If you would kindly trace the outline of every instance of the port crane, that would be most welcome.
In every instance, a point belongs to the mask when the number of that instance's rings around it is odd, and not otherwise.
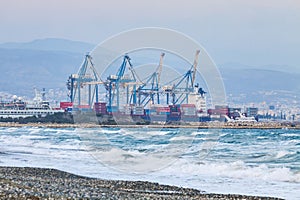
[[[170,95],[172,98],[172,104],[174,105],[176,104],[189,103],[189,94],[193,93],[195,89],[195,81],[197,69],[198,62],[198,58],[201,50],[197,50],[195,54],[194,62],[192,66],[183,76],[179,77],[174,80],[173,80],[168,83],[173,83],[173,86],[167,85],[162,88],[166,94],[167,99],[166,100],[168,105],[170,102]],[[178,80],[180,80],[178,82],[174,82]]]
[[[165,53],[161,53],[159,63],[155,71],[142,81],[140,79],[138,75],[135,71],[130,58],[127,54],[124,55],[121,64],[117,69],[116,74],[110,74],[104,82],[96,71],[90,55],[86,55],[84,60],[77,74],[72,74],[69,78],[67,84],[69,91],[69,97],[74,106],[80,108],[79,105],[88,105],[89,109],[93,108],[93,103],[99,102],[99,88],[101,84],[106,91],[106,104],[107,112],[123,112],[136,109],[137,107],[144,108],[148,105],[156,104],[161,105],[167,103],[167,105],[188,104],[196,104],[199,109],[204,96],[202,96],[206,93],[201,87],[199,90],[199,83],[195,84],[198,61],[200,50],[196,50],[193,64],[187,72],[173,80],[167,83],[161,83],[162,70]],[[84,99],[84,94],[87,94],[87,99]],[[166,96],[166,101],[161,97]]]
[[[116,106],[118,110],[120,106],[120,91],[121,87],[126,88],[126,102],[128,105],[131,100],[135,105],[137,101],[136,88],[139,83],[137,82],[138,76],[134,70],[131,61],[130,57],[126,54],[123,59],[123,61],[116,74],[117,75],[110,75],[107,79],[105,83],[105,87],[107,91],[108,101],[108,106],[110,107],[114,105],[114,104],[116,100]],[[131,78],[129,75],[125,75],[126,68],[128,68],[131,74]],[[128,94],[133,93],[130,95]]]
[[[87,102],[90,108],[92,108],[92,104],[95,97],[95,102],[98,102],[99,99],[98,94],[98,84],[90,84],[94,82],[99,82],[100,78],[100,77],[97,72],[92,61],[92,57],[88,54],[87,54],[77,74],[72,74],[69,78],[67,82],[67,87],[69,91],[68,95],[72,103],[73,101],[73,104],[76,99],[76,105],[81,105],[82,103],[82,96],[81,92],[84,88],[86,85],[88,88],[88,97]]]
[[[165,55],[165,53],[161,53],[160,58],[159,64],[155,72],[151,74],[143,84],[139,86],[136,93],[138,94],[138,104],[141,105],[146,106],[150,101],[153,105],[155,102],[155,94],[156,96],[156,103],[159,104],[160,104],[160,91],[159,91],[161,72],[162,74],[163,59]]]

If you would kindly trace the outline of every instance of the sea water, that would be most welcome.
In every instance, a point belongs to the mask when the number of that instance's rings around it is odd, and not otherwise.
[[[0,166],[34,167],[53,168],[85,176],[106,179],[141,180],[194,188],[211,193],[230,193],[281,197],[288,199],[300,199],[300,130],[276,129],[183,129],[151,128],[51,128],[35,127],[7,128],[1,127],[0,132]]]

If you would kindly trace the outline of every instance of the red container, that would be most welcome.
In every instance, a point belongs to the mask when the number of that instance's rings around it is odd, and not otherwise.
[[[65,109],[71,107],[73,107],[73,103],[71,102],[60,102],[60,107],[61,109]]]
[[[91,107],[88,105],[78,105],[77,108],[84,109],[89,109]]]
[[[228,115],[229,111],[228,113],[228,109],[208,109],[208,114],[213,115]]]
[[[170,112],[170,107],[157,107],[156,111],[159,113],[164,112]]]

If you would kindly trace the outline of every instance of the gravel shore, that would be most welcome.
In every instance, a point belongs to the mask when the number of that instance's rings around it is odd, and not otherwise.
[[[0,167],[0,199],[30,199],[34,200],[39,199],[248,199],[252,200],[267,199],[279,199],[277,198],[252,196],[223,194],[209,194],[205,192],[193,189],[162,185],[155,183],[140,181],[115,181],[90,178],[79,176],[53,169],[30,168],[8,167]]]

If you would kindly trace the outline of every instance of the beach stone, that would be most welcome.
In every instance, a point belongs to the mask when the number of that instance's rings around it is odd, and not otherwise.
[[[195,189],[178,187],[143,181],[114,181],[83,177],[53,169],[48,169],[20,167],[0,167],[0,199],[15,199],[26,200],[30,199],[34,200],[41,199],[119,199],[178,199],[182,200],[189,199],[200,199],[204,200],[209,199],[256,200],[274,200],[280,198],[266,197],[261,197],[240,195],[222,194],[210,194]]]

